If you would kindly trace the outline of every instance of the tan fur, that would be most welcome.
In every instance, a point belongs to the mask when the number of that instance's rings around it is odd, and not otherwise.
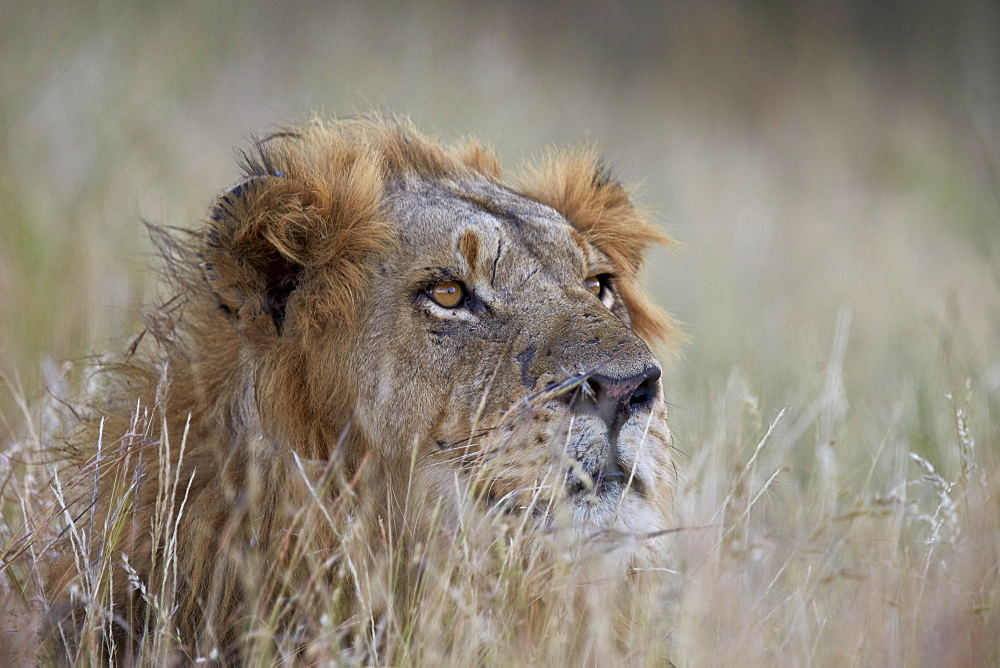
[[[643,253],[650,245],[674,243],[667,235],[648,221],[648,215],[634,205],[623,185],[610,179],[595,148],[589,147],[575,151],[551,152],[539,165],[529,169],[527,178],[522,179],[521,190],[528,196],[547,204],[563,215],[582,233],[585,240],[604,251],[615,266],[623,269],[618,286],[628,304],[634,329],[645,337],[672,343],[679,336],[667,315],[644,297],[636,275],[642,264]]]
[[[193,653],[239,645],[256,619],[273,617],[281,628],[301,630],[293,610],[317,597],[344,601],[343,615],[379,613],[416,592],[432,534],[453,537],[469,508],[532,517],[531,526],[545,530],[561,524],[581,536],[607,533],[631,538],[613,562],[628,565],[654,545],[644,536],[668,528],[672,464],[660,386],[612,436],[585,395],[591,373],[624,378],[656,367],[642,338],[670,340],[673,331],[665,314],[647,300],[637,280],[646,247],[668,241],[632,203],[623,187],[606,177],[593,150],[554,154],[527,172],[516,187],[505,185],[496,156],[474,141],[450,151],[398,119],[374,116],[329,122],[316,121],[259,140],[245,159],[243,180],[219,198],[199,232],[183,236],[155,233],[176,298],[150,316],[147,337],[135,355],[102,371],[108,379],[76,441],[73,465],[101,475],[95,518],[122,529],[107,539],[151,589],[165,560],[175,553],[178,644]],[[116,647],[136,647],[150,608],[125,578],[117,575],[110,597],[122,617]],[[459,310],[444,310],[430,302],[422,288],[444,280],[462,280],[474,301]],[[645,491],[597,492],[609,457],[617,457]],[[417,550],[404,568],[382,580],[387,591],[370,591],[389,545],[397,551]],[[582,286],[591,275],[614,276],[602,303]],[[99,428],[106,435],[130,434],[90,463]],[[53,590],[62,590],[77,571],[68,561],[57,571]],[[164,538],[163,514],[175,519],[176,547]],[[150,412],[149,428],[132,413],[138,402]],[[134,480],[131,506],[117,504]],[[368,609],[350,607],[363,593]]]

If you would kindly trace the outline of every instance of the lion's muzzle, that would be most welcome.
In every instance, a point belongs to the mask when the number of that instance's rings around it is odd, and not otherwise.
[[[612,431],[616,431],[633,414],[649,408],[658,394],[658,381],[662,372],[658,366],[650,366],[638,373],[624,376],[601,373],[591,373],[585,382],[586,390],[573,400],[571,406],[577,412],[594,413],[601,417]]]

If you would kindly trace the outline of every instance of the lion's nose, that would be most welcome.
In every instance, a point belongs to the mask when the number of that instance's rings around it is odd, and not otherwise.
[[[662,374],[658,366],[651,366],[636,374],[622,377],[598,373],[591,374],[586,381],[592,400],[596,405],[597,411],[610,427],[634,413],[649,407],[657,396],[658,389],[657,382]]]

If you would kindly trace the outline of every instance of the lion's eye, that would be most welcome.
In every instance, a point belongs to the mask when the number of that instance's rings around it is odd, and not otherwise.
[[[596,275],[587,278],[584,282],[585,287],[594,294],[599,297],[601,296],[603,285],[600,277]]]
[[[614,301],[614,294],[611,289],[613,276],[606,273],[593,275],[584,280],[584,287],[591,292],[608,308],[611,309]]]
[[[432,285],[427,291],[429,295],[436,303],[445,308],[454,308],[458,306],[462,303],[464,296],[464,288],[462,284],[456,281],[450,281]]]

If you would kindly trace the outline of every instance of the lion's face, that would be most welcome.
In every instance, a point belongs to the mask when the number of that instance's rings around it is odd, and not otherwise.
[[[239,333],[239,376],[250,384],[226,411],[251,432],[259,429],[275,457],[288,453],[324,461],[340,451],[348,474],[364,465],[370,483],[389,486],[372,503],[388,513],[402,476],[439,499],[537,519],[537,523],[642,535],[666,528],[673,469],[658,364],[640,335],[670,338],[669,320],[643,296],[636,277],[646,247],[667,238],[650,225],[592,152],[553,154],[515,188],[505,185],[494,157],[477,145],[450,151],[394,121],[358,119],[326,127],[317,123],[268,138],[248,160],[245,181],[224,194],[212,210],[203,238],[201,267],[211,292],[211,318],[229,317]]]
[[[200,231],[156,234],[174,296],[154,311],[143,352],[107,370],[117,384],[85,431],[88,446],[110,432],[127,434],[115,456],[104,456],[82,480],[99,479],[98,512],[108,519],[127,506],[129,530],[119,544],[131,577],[114,579],[116,608],[131,616],[129,635],[151,618],[133,590],[135,582],[171,581],[172,619],[186,638],[243,645],[244,620],[266,618],[267,634],[291,632],[298,648],[316,627],[315,609],[351,616],[321,632],[338,644],[382,635],[383,621],[409,620],[412,611],[436,610],[431,638],[438,638],[437,621],[451,619],[452,584],[465,577],[491,581],[515,567],[526,590],[503,588],[503,596],[533,608],[553,572],[550,557],[568,555],[579,567],[572,572],[617,586],[624,567],[659,559],[664,540],[649,536],[668,528],[673,472],[659,367],[644,339],[671,340],[670,318],[645,298],[637,278],[646,248],[670,240],[653,226],[592,150],[552,152],[513,181],[505,181],[496,157],[476,142],[449,149],[392,116],[375,115],[289,128],[257,142],[243,156],[243,178],[216,199]],[[162,438],[144,433],[134,397],[162,427]],[[491,627],[491,615],[474,604],[471,614]],[[159,579],[161,560],[173,574]]]
[[[361,393],[359,419],[372,442],[407,453],[416,444],[420,471],[433,480],[443,498],[466,492],[491,507],[509,511],[527,511],[547,520],[565,508],[574,527],[644,533],[664,529],[671,463],[659,365],[644,341],[632,330],[629,310],[615,283],[623,271],[555,210],[485,180],[430,181],[411,178],[397,181],[387,201],[398,239],[397,251],[381,259],[375,271],[356,362],[368,380]]]

